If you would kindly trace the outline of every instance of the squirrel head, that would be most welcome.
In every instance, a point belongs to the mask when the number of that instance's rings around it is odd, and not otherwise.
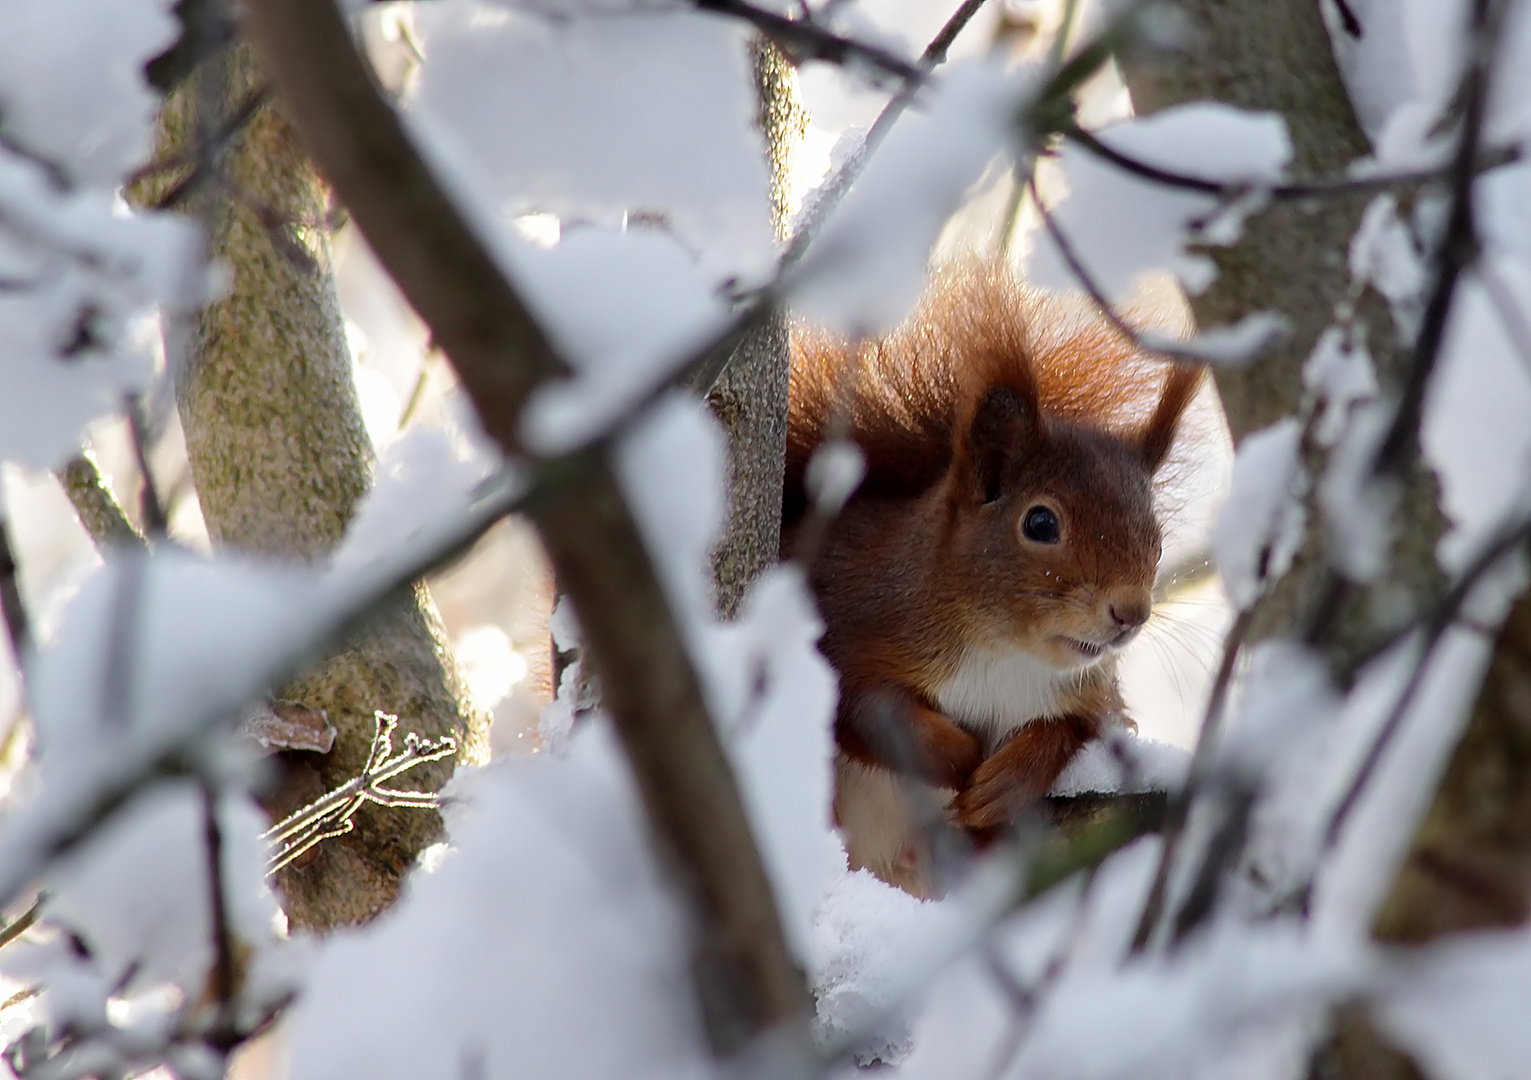
[[[1029,365],[1009,363],[1002,383],[980,378],[955,420],[952,460],[942,490],[948,513],[941,572],[956,595],[964,597],[967,642],[992,647],[1017,647],[1061,671],[1084,670],[1122,649],[1147,622],[1161,548],[1161,529],[1154,512],[1154,478],[1167,458],[1181,416],[1201,382],[1200,368],[1170,367],[1147,421],[1125,431],[1045,413]]]

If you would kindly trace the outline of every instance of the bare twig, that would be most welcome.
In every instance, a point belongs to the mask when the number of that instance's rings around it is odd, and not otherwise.
[[[1195,192],[1230,201],[1255,193],[1274,200],[1295,200],[1360,195],[1449,178],[1454,172],[1454,165],[1367,176],[1329,178],[1307,182],[1266,184],[1256,181],[1221,181],[1183,173],[1147,162],[1114,148],[1093,133],[1072,123],[1061,132],[1066,138],[1125,172],[1167,187]],[[1481,155],[1474,170],[1481,172],[1519,160],[1519,149],[1511,147]]]
[[[394,756],[391,737],[398,724],[398,717],[378,711],[374,715],[377,726],[369,756],[361,774],[295,812],[263,834],[263,839],[278,846],[267,862],[267,876],[273,875],[324,840],[350,832],[354,826],[354,813],[368,802],[389,807],[440,808],[440,795],[434,792],[400,791],[381,785],[418,766],[455,755],[457,742],[449,736],[436,740],[421,739],[415,732],[406,733],[404,749]]]
[[[160,497],[149,460],[149,434],[143,399],[129,398],[125,407],[133,450],[140,475],[140,517],[146,536],[156,540],[164,538],[168,533],[168,522],[163,503]]]
[[[1221,735],[1227,697],[1238,657],[1251,623],[1249,612],[1244,611],[1239,614],[1225,639],[1222,658],[1210,692],[1202,723],[1184,784],[1171,798],[1162,832],[1163,843],[1153,879],[1132,940],[1131,951],[1140,952],[1146,947],[1162,917],[1170,872],[1177,854],[1191,806],[1210,773]]]
[[[817,60],[842,65],[859,65],[878,73],[913,82],[920,82],[924,76],[919,67],[886,49],[837,34],[818,24],[810,13],[793,19],[773,11],[756,7],[744,0],[692,0],[698,9],[741,19],[750,23],[780,47],[787,56],[797,64],[807,60]]]
[[[1377,452],[1372,471],[1379,476],[1400,476],[1419,452],[1417,436],[1426,389],[1440,353],[1451,308],[1462,273],[1477,259],[1480,249],[1472,197],[1487,109],[1489,92],[1503,17],[1508,5],[1502,0],[1474,0],[1469,42],[1467,71],[1463,81],[1463,116],[1457,150],[1450,174],[1452,193],[1445,231],[1436,253],[1436,284],[1424,309],[1410,370],[1392,423]]]
[[[11,541],[10,523],[8,517],[0,516],[0,614],[4,619],[18,671],[26,658],[30,644],[30,621],[20,590],[19,573]]]
[[[10,923],[0,929],[0,948],[3,948],[18,938],[36,923],[46,899],[46,893],[40,893],[27,910]]]

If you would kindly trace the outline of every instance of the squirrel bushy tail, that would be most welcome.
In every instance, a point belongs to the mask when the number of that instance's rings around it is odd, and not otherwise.
[[[940,480],[950,465],[956,436],[991,389],[1010,388],[1047,416],[1152,441],[1155,460],[1167,451],[1182,412],[1200,384],[1201,369],[1148,360],[1119,332],[1079,303],[1046,295],[1021,283],[1009,269],[991,262],[971,261],[937,270],[915,312],[887,338],[849,342],[806,324],[794,325],[783,525],[790,528],[807,508],[803,477],[814,449],[832,435],[843,435],[860,446],[867,462],[862,493],[914,495]]]

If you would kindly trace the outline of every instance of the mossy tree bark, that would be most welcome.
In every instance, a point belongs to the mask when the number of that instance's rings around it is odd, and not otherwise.
[[[211,254],[227,266],[232,280],[226,295],[206,307],[185,335],[187,347],[176,372],[178,402],[200,506],[213,544],[279,560],[321,560],[336,546],[371,481],[372,453],[357,401],[329,252],[329,194],[276,105],[264,105],[190,202],[209,230]],[[278,694],[326,711],[339,732],[333,752],[282,754],[283,778],[269,801],[273,814],[285,814],[360,773],[369,752],[375,709],[399,715],[402,730],[458,739],[459,756],[410,774],[412,785],[433,790],[448,778],[456,763],[486,760],[488,716],[472,703],[426,588],[421,582],[394,596],[367,631]],[[297,927],[324,928],[366,921],[390,903],[414,857],[440,833],[436,812],[367,806],[358,814],[353,832],[322,844],[279,879],[289,918]],[[265,86],[252,50],[235,44],[212,58],[166,103],[160,150],[195,160],[200,131],[212,130]],[[161,191],[185,177],[165,178]]]

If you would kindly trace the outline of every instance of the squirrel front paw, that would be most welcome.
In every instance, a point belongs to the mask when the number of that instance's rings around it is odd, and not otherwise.
[[[1024,810],[1047,794],[1070,759],[1089,738],[1095,726],[1077,722],[1070,717],[1031,722],[1020,730],[974,770],[967,784],[958,791],[950,806],[958,824],[971,831],[991,830],[1009,824]]]
[[[957,793],[950,805],[957,824],[971,832],[987,834],[1010,823],[1027,807],[1046,794],[1052,783],[1052,777],[1039,789],[1037,780],[1028,770],[1004,759],[1001,754],[996,754],[985,761],[975,770],[967,786]]]

